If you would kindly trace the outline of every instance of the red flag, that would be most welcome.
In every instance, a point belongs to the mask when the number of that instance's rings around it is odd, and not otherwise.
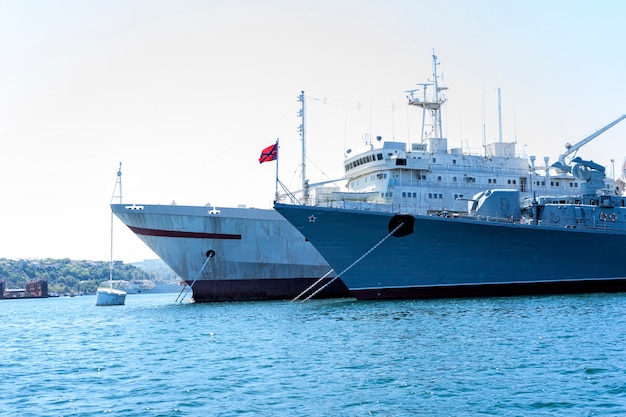
[[[277,160],[278,156],[278,143],[272,144],[274,145],[269,146],[262,150],[261,156],[259,158],[259,163],[267,162],[270,161]]]

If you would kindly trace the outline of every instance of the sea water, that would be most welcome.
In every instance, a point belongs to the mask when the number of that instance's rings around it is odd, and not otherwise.
[[[261,416],[554,416],[614,416],[626,414],[626,294],[361,302],[351,299],[317,300],[304,303],[278,302],[238,302],[207,304],[175,303],[176,294],[128,295],[124,306],[95,307],[95,296],[0,301],[2,321],[0,349],[0,414],[10,416]]]

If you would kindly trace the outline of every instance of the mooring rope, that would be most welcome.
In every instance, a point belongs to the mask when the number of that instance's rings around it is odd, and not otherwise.
[[[192,288],[193,286],[199,278],[202,272],[205,268],[209,261],[213,256],[207,256],[207,258],[204,263],[202,267],[197,274],[195,278],[190,285],[185,285],[181,290],[178,296],[175,301],[175,302],[179,302],[179,297],[180,299],[180,303],[182,303],[187,294]]]
[[[365,253],[339,274],[306,298],[302,300],[302,303],[306,302],[328,286],[338,278],[344,274],[358,263],[367,256],[393,234],[404,225],[404,222],[400,222],[397,227],[390,232],[383,238]]]
[[[331,268],[328,272],[311,285],[303,291],[293,299],[290,301],[293,302],[297,300],[309,291],[320,283],[320,282],[334,271],[335,270]]]

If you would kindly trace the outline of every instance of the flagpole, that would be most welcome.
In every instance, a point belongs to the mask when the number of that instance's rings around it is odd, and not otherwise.
[[[280,159],[278,157],[279,144],[279,140],[277,137],[276,142],[276,169],[275,188],[275,200],[273,201],[278,201],[278,164]]]

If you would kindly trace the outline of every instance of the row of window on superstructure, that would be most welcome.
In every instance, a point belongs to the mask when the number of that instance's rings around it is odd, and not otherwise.
[[[430,199],[442,199],[444,198],[442,193],[428,193],[427,198]],[[416,198],[418,197],[416,192],[409,192],[403,191],[402,193],[402,197],[405,198]],[[454,194],[454,199],[463,198],[463,194]],[[383,193],[381,193],[381,196],[383,196]]]
[[[560,186],[560,182],[558,181],[550,181],[550,186],[554,187],[558,187]],[[579,186],[580,185],[576,182],[569,182],[570,189],[571,188],[578,188]],[[535,185],[536,184],[538,186],[546,186],[546,182],[544,181],[536,181]]]
[[[383,180],[387,178],[387,172],[373,174],[369,177],[365,177],[365,181],[371,180],[372,181],[379,180]],[[464,179],[465,183],[471,184],[475,184],[477,182],[475,177],[467,176]],[[422,173],[417,175],[417,179],[425,181],[427,180],[427,175]],[[550,187],[560,187],[560,181],[550,181]],[[493,185],[497,184],[497,178],[488,178],[488,184]],[[517,179],[508,179],[507,182],[508,185],[517,185]],[[546,186],[546,181],[536,181],[535,184],[537,186]],[[569,182],[569,186],[573,188],[578,188],[579,184],[576,182]],[[441,176],[437,176],[437,182],[443,182],[443,177]],[[452,177],[452,182],[456,183],[459,179],[455,176]]]
[[[383,158],[382,152],[377,154],[370,154],[349,163],[345,165],[345,170],[347,171],[354,168],[366,163],[373,162],[377,160],[381,161]]]
[[[387,173],[376,173],[378,174],[374,174],[368,177],[363,177],[364,182],[379,180],[383,180],[387,178]],[[360,181],[361,180],[357,180],[357,185]]]
[[[476,177],[465,177],[465,183],[476,183]],[[560,187],[560,182],[558,181],[550,181],[550,187]],[[517,185],[517,179],[508,179],[507,182],[508,185]],[[497,179],[493,178],[488,178],[488,184],[497,184]],[[578,188],[579,184],[576,182],[569,182],[569,186],[573,188]],[[545,186],[547,182],[543,181],[536,181],[536,186]],[[423,180],[427,179],[426,175],[421,174],[418,179]],[[452,182],[457,182],[457,176],[452,177]],[[440,176],[438,176],[437,179],[438,182],[440,182],[444,179]]]
[[[417,193],[415,192],[407,192],[403,191],[402,193],[402,197],[405,198],[417,198]],[[443,194],[441,193],[428,193],[428,199],[443,199]]]

